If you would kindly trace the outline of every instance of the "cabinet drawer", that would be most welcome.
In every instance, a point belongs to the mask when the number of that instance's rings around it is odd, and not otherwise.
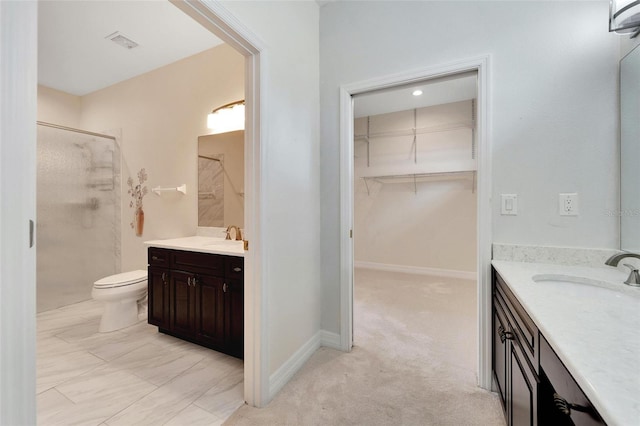
[[[538,364],[539,337],[537,328],[534,323],[498,274],[496,275],[495,297],[504,305],[505,311],[509,316],[512,327],[518,341],[522,345],[524,352],[531,364],[537,368]]]
[[[208,274],[208,275],[224,277],[224,257],[220,255],[196,252],[182,251],[176,251],[172,251],[172,268],[191,272]]]
[[[169,267],[170,265],[171,251],[169,250],[158,248],[153,247],[149,247],[148,252],[148,264],[152,266],[156,266]]]
[[[231,278],[242,279],[244,276],[244,258],[240,257],[226,257],[226,266],[225,277]]]
[[[561,361],[552,349],[544,337],[540,337],[540,361],[541,377],[544,383],[540,395],[540,416],[541,424],[589,426],[594,425],[604,425],[604,422]],[[557,402],[562,400],[578,406],[567,413],[560,409]]]

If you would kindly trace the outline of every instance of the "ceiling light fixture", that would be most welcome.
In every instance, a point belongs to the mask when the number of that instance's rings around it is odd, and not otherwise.
[[[420,89],[413,91],[412,94],[414,96],[419,96],[423,94],[422,90],[418,90]]]
[[[118,31],[113,33],[105,37],[105,38],[110,40],[119,45],[127,49],[132,49],[140,45],[124,35]]]
[[[610,32],[614,31],[621,34],[627,33],[631,33],[631,38],[637,37],[640,33],[640,0],[610,0],[609,29]]]
[[[227,104],[213,110],[207,117],[207,127],[212,130],[212,134],[224,133],[244,129],[245,119],[245,101],[241,100]]]

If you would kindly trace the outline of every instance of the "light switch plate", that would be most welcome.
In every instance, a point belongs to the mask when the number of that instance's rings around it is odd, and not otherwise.
[[[518,215],[518,198],[517,194],[501,194],[501,215]]]

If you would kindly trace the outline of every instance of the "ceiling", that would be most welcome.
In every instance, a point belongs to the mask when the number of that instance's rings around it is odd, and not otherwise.
[[[476,71],[428,80],[421,82],[362,94],[354,96],[354,114],[356,118],[374,115],[407,110],[473,99],[477,98],[477,76]],[[418,97],[411,94],[418,89],[422,90],[423,94]]]
[[[38,80],[39,84],[79,96],[84,95],[147,72],[219,45],[223,42],[168,1],[86,1],[39,1],[38,44]],[[105,38],[117,31],[140,45],[129,50]]]

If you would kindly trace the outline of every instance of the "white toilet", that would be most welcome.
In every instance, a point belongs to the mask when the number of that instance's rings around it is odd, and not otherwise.
[[[108,332],[118,330],[133,325],[139,321],[139,314],[145,314],[147,290],[147,270],[136,270],[106,277],[99,280],[94,283],[92,291],[92,297],[94,300],[103,301],[105,305],[104,312],[99,327],[99,332]]]

